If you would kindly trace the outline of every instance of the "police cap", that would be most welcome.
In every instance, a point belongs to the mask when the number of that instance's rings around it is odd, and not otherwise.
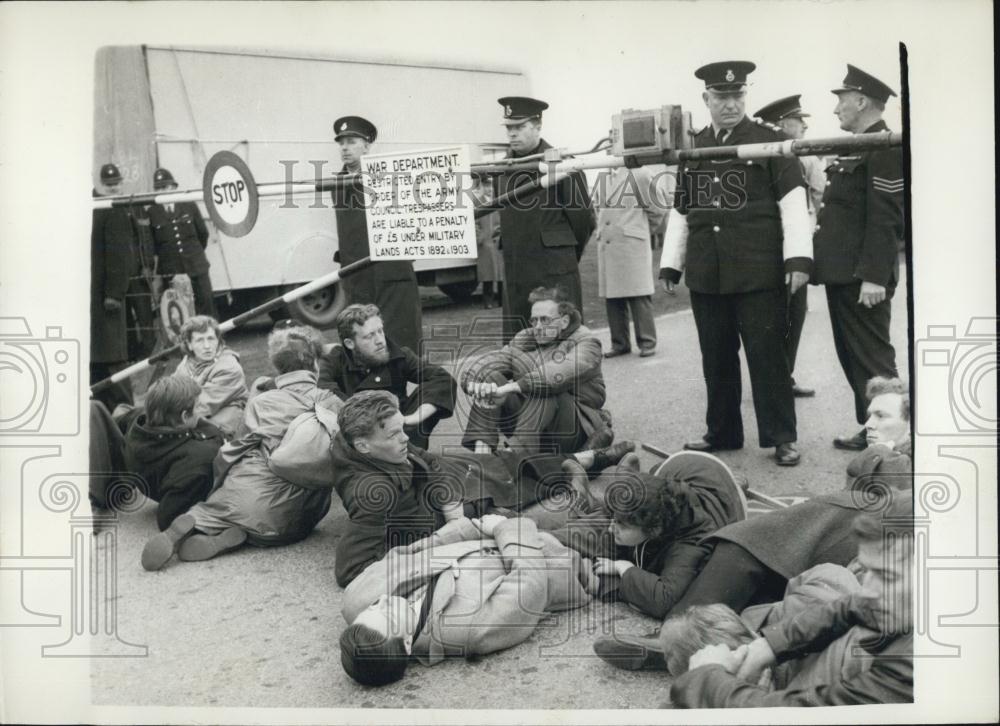
[[[509,126],[515,126],[534,118],[541,119],[542,112],[548,108],[549,104],[540,100],[528,97],[510,96],[498,98],[498,103],[504,107],[504,113],[503,124]]]
[[[170,186],[177,186],[177,183],[169,170],[162,168],[157,168],[154,173],[153,180],[154,190],[158,190],[166,188]]]
[[[347,116],[338,118],[334,123],[333,128],[335,135],[335,141],[343,137],[356,137],[361,138],[369,143],[373,143],[377,136],[377,130],[374,124],[362,117],[358,116]]]
[[[898,95],[890,87],[878,79],[853,65],[847,64],[848,71],[840,88],[833,89],[831,93],[838,94],[849,91],[856,91],[884,103],[892,96]]]
[[[103,185],[111,185],[119,183],[123,180],[118,167],[112,163],[106,163],[101,167],[100,174],[100,178]]]
[[[746,83],[746,78],[757,67],[754,63],[747,61],[725,61],[707,64],[695,70],[695,76],[705,82],[706,88],[721,91],[733,91],[740,90]]]
[[[769,123],[776,124],[781,120],[787,118],[801,118],[810,116],[801,109],[800,94],[782,98],[766,105],[754,113],[753,115]]]

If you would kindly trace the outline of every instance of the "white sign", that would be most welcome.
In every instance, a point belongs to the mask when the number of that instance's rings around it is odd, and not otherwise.
[[[259,207],[258,192],[250,170],[242,159],[231,152],[223,151],[214,154],[206,167],[203,177],[203,198],[211,219],[222,232],[230,236],[239,237],[248,234],[255,224]]]
[[[369,155],[362,159],[367,206],[366,210],[370,255],[373,260],[409,260],[477,257],[477,249],[473,200],[468,191],[472,184],[468,146],[446,148],[404,153]]]

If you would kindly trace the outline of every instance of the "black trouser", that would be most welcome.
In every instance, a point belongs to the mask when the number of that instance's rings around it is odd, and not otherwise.
[[[784,287],[744,293],[716,295],[690,291],[691,303],[697,327],[708,400],[706,441],[721,448],[740,448],[743,444],[743,428],[740,407],[742,392],[739,352],[741,341],[745,348],[757,421],[760,447],[769,447],[796,441],[796,420],[792,387],[785,350],[786,314],[786,293]]]
[[[785,351],[790,374],[794,374],[795,365],[799,343],[808,307],[807,292],[807,286],[803,285],[789,300],[788,309],[788,332],[785,341]],[[794,376],[791,381],[794,383]]]
[[[749,605],[782,601],[788,580],[781,575],[770,569],[741,546],[727,541],[721,541],[716,546],[706,564],[681,597],[668,613],[667,617],[680,614],[693,606],[719,603],[727,605],[738,613]]]
[[[868,401],[865,395],[865,390],[868,380],[875,376],[898,377],[895,359],[895,350],[890,341],[891,301],[894,289],[887,288],[885,300],[869,309],[858,302],[861,281],[847,285],[826,285],[826,292],[835,347],[840,363],[854,394],[856,419],[859,424],[866,422]]]
[[[213,297],[213,291],[208,270],[204,274],[190,275],[196,313],[199,315],[206,315],[217,318]]]
[[[142,275],[134,275],[130,280],[125,299],[128,336],[128,354],[130,360],[142,360],[151,355],[156,343],[156,330],[154,326],[152,293],[148,283]]]
[[[652,295],[606,299],[606,309],[611,338],[612,351],[627,351],[631,349],[629,324],[630,314],[634,325],[636,342],[640,350],[656,348],[657,339],[652,304]]]

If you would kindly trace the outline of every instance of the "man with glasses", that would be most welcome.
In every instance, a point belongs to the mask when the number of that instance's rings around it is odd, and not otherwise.
[[[500,430],[510,436],[510,448],[525,452],[554,451],[565,453],[608,446],[612,440],[608,414],[602,410],[607,395],[601,368],[602,344],[581,322],[580,313],[561,289],[538,287],[528,297],[530,308],[530,327],[518,332],[509,344],[472,362],[460,375],[461,388],[473,399],[463,444],[483,453],[497,447]]]
[[[707,452],[742,448],[744,441],[740,404],[742,395],[739,353],[741,342],[746,352],[761,447],[774,447],[777,465],[794,466],[800,462],[792,384],[784,346],[788,327],[788,301],[808,280],[812,265],[812,247],[804,181],[797,159],[728,159],[688,160],[679,173],[674,209],[667,226],[661,263],[661,279],[675,285],[684,272],[698,333],[707,392],[706,432],[700,439],[685,444],[685,449]],[[696,148],[781,141],[784,135],[746,118],[746,77],[756,66],[747,61],[727,61],[705,65],[694,73],[707,86],[702,95],[712,122],[693,138]]]

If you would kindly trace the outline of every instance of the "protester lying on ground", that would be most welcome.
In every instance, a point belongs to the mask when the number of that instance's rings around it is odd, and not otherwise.
[[[639,471],[638,456],[626,456],[620,465],[606,471],[588,486],[603,504],[595,513],[571,521],[553,533],[559,540],[586,556],[595,558],[595,573],[602,576],[601,597],[621,599],[647,614],[661,620],[681,598],[711,552],[703,539],[719,528],[744,516],[744,508],[737,483],[728,467],[714,456],[697,452],[681,452],[670,457],[656,475]]]
[[[380,309],[373,304],[346,306],[337,317],[337,328],[341,342],[326,352],[320,362],[319,387],[333,391],[345,399],[362,390],[387,390],[395,395],[404,418],[404,429],[412,443],[419,448],[427,449],[430,435],[439,421],[451,416],[454,409],[457,385],[450,373],[440,366],[427,363],[417,353],[385,337]],[[417,386],[411,394],[407,394],[408,382]]]
[[[781,619],[762,626],[759,637],[734,650],[727,644],[707,645],[690,656],[688,670],[673,682],[670,695],[674,705],[685,708],[854,705],[913,702],[912,578],[910,573],[913,553],[912,502],[899,497],[884,510],[857,515],[853,528],[858,546],[858,561],[864,570],[860,589],[828,602],[783,613]],[[798,661],[785,673],[789,680],[770,691],[761,683],[762,672],[779,664]],[[866,655],[855,656],[858,649]]]
[[[414,447],[406,435],[396,398],[389,391],[360,391],[347,400],[338,414],[339,431],[331,447],[334,485],[350,518],[338,542],[335,557],[335,573],[338,584],[346,587],[364,568],[381,557],[394,546],[405,545],[429,535],[449,517],[461,516],[467,503],[471,513],[490,511],[494,506],[517,511],[569,489],[569,476],[561,469],[568,458],[595,471],[615,463],[635,445],[628,441],[607,449],[564,455],[527,454],[509,449],[493,454],[475,454],[460,450],[438,455]]]
[[[244,423],[246,433],[221,448],[216,467],[216,486],[205,502],[194,505],[163,533],[146,542],[141,562],[147,570],[159,569],[176,553],[182,561],[203,561],[248,542],[260,546],[282,545],[300,540],[309,535],[329,509],[332,493],[329,450],[331,438],[336,429],[335,414],[342,404],[336,394],[316,388],[317,362],[321,351],[318,331],[300,326],[274,330],[268,338],[269,360],[278,373],[272,387],[253,396],[246,407]]]
[[[500,431],[509,436],[511,447],[525,452],[554,451],[566,453],[609,445],[613,439],[610,429],[610,415],[602,409],[606,399],[605,383],[601,371],[602,356],[601,343],[581,322],[581,314],[561,289],[539,287],[531,292],[531,327],[518,332],[507,346],[498,351],[487,353],[470,365],[461,375],[462,389],[474,400],[463,440],[465,446],[480,451],[496,448]]]
[[[196,315],[185,322],[180,331],[180,345],[185,354],[178,367],[176,372],[186,374],[199,383],[201,391],[196,412],[220,428],[229,440],[236,434],[241,423],[248,396],[248,391],[244,372],[240,364],[238,353],[226,347],[218,322],[214,318],[204,315]]]
[[[488,515],[472,521],[464,517],[451,521],[430,537],[388,551],[385,558],[368,566],[346,589],[341,613],[349,625],[340,636],[341,661],[346,674],[363,685],[380,686],[402,679],[412,656],[430,667],[447,658],[467,658],[509,648],[526,640],[548,613],[579,607],[588,603],[598,584],[588,562],[546,533],[538,531],[532,520]]]
[[[144,483],[146,496],[159,503],[157,510],[157,523],[161,531],[166,530],[177,517],[208,496],[213,486],[213,462],[223,443],[223,434],[215,425],[197,415],[197,404],[201,391],[197,382],[186,375],[175,374],[155,381],[147,390],[144,409],[132,423],[125,438],[125,459],[128,470],[140,476]]]
[[[772,602],[781,599],[790,578],[824,562],[845,566],[856,556],[858,544],[851,525],[858,511],[886,506],[894,491],[900,491],[904,500],[910,501],[912,488],[912,464],[910,456],[910,411],[907,385],[898,379],[873,378],[869,383],[868,448],[856,456],[847,466],[847,486],[843,491],[817,496],[808,501],[723,527],[702,542],[712,553],[673,610],[675,614],[695,605],[722,603],[738,611],[752,604]],[[600,653],[608,662],[624,668],[664,668],[663,658],[655,647],[655,637],[639,638],[605,638]]]

